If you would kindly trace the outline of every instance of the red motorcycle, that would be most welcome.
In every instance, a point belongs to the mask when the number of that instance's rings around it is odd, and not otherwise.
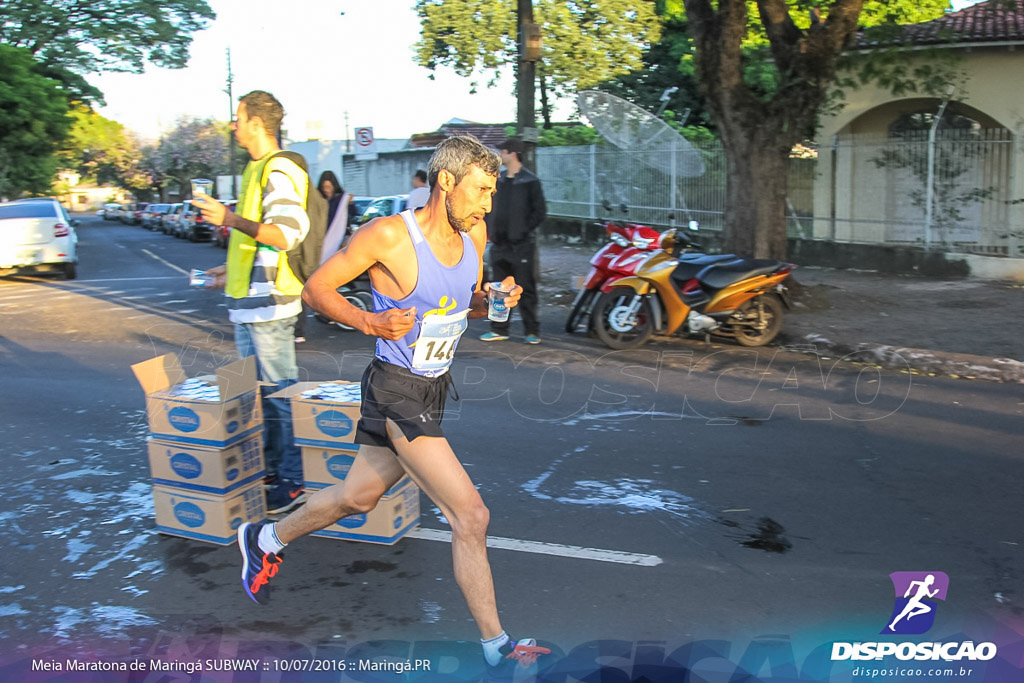
[[[645,258],[658,249],[659,232],[648,226],[634,223],[618,223],[610,219],[603,224],[595,224],[604,228],[611,242],[602,247],[590,260],[591,269],[586,276],[574,301],[565,328],[567,333],[572,334],[576,333],[584,323],[590,321],[592,308],[605,282],[610,279],[634,274],[637,267]],[[605,201],[604,206],[607,211],[611,209],[610,204]],[[622,204],[621,209],[625,214],[627,208]]]

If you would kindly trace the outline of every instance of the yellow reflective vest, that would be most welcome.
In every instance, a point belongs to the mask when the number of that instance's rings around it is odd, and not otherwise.
[[[288,263],[287,252],[258,242],[239,230],[233,229],[230,234],[227,257],[227,280],[225,290],[227,296],[234,299],[249,297],[252,272],[257,250],[272,250],[278,253],[275,287],[281,295],[301,295],[303,284],[293,273]],[[262,224],[263,208],[263,191],[271,172],[280,171],[289,177],[293,183],[303,183],[295,187],[300,197],[308,197],[309,176],[291,160],[276,157],[276,152],[247,165],[242,177],[242,192],[237,205],[239,216]]]

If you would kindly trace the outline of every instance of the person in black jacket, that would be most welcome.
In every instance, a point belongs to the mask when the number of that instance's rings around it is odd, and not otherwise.
[[[500,281],[511,275],[524,290],[519,305],[525,329],[525,343],[540,344],[540,328],[538,316],[536,232],[546,217],[546,206],[540,179],[522,164],[523,142],[511,137],[501,145],[500,156],[506,170],[499,176],[491,212],[485,218],[491,243],[490,258],[494,281]],[[503,341],[508,339],[509,322],[491,322],[491,331],[480,336],[483,341]]]

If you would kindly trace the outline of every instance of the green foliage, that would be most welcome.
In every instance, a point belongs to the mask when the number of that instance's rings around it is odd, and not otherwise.
[[[543,147],[562,146],[578,146],[595,144],[601,140],[598,133],[593,127],[585,125],[559,126],[542,130],[537,145]]]
[[[660,39],[643,54],[642,67],[598,85],[596,89],[615,95],[652,112],[656,112],[663,104],[660,99],[666,90],[673,87],[679,89],[670,96],[668,105],[677,112],[689,111],[685,122],[700,126],[713,126],[704,96],[700,92],[692,62],[693,48],[685,19],[666,18]]]
[[[660,97],[667,88],[678,87],[678,91],[671,96],[670,106],[677,111],[691,110],[687,122],[715,129],[715,124],[699,84],[694,62],[694,48],[682,0],[658,0],[658,10],[663,22],[661,38],[644,53],[642,67],[601,84],[597,88],[628,100],[652,112],[661,106]],[[892,46],[868,52],[845,52],[839,59],[839,72],[827,107],[833,110],[841,107],[845,90],[871,82],[889,89],[897,96],[913,92],[933,94],[945,90],[947,84],[956,79],[957,58],[947,50],[928,50],[921,53],[926,63],[914,66],[905,59],[905,54]],[[767,104],[787,81],[787,75],[780,72],[772,55],[770,45],[756,2],[748,2],[747,22],[741,45],[741,77],[750,97]],[[901,24],[922,22],[939,17],[948,6],[947,0],[898,0],[894,1],[868,0],[862,9],[859,24],[866,29],[868,39],[885,43],[897,37]],[[806,31],[811,27],[811,8],[825,6],[823,2],[803,1],[787,3],[795,26]]]
[[[165,0],[157,3],[140,0],[5,0],[0,6],[0,43],[26,48],[47,71],[46,75],[57,78],[76,99],[93,102],[100,94],[84,81],[83,74],[105,71],[123,71],[141,73],[146,62],[169,68],[180,68],[186,65],[193,32],[206,28],[215,15],[205,0]]]
[[[39,194],[48,193],[58,165],[54,153],[66,135],[71,124],[68,114],[68,103],[57,82],[40,74],[35,61],[27,50],[0,44],[0,111],[0,166],[4,167],[0,179],[0,196],[15,196],[22,193]]]
[[[67,138],[57,155],[63,169],[76,171],[85,182],[100,184],[114,183],[122,184],[123,171],[130,166],[131,158],[136,152],[132,141],[121,124],[99,115],[83,104],[78,103],[70,113],[73,123]]]
[[[670,110],[665,110],[662,115],[662,119],[681,134],[691,143],[711,144],[717,141],[718,137],[712,130],[707,127],[699,125],[686,125],[676,120],[676,115],[674,111]]]
[[[661,26],[653,3],[628,0],[536,0],[533,20],[542,26],[542,58],[537,67],[538,76],[544,78],[554,96],[562,96],[589,87],[640,67],[644,48],[659,38]],[[415,45],[417,63],[432,70],[444,66],[451,67],[459,76],[468,77],[483,73],[488,76],[487,86],[495,85],[502,67],[514,65],[517,59],[516,0],[417,0],[416,7],[422,26],[421,40]]]

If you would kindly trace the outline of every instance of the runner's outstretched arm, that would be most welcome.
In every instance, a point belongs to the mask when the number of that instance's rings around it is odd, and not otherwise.
[[[416,309],[390,309],[381,313],[374,313],[358,309],[337,292],[338,287],[347,284],[371,267],[380,262],[386,262],[406,231],[400,217],[396,226],[392,216],[375,220],[360,229],[343,249],[326,261],[307,281],[302,294],[303,301],[313,309],[328,317],[357,329],[368,335],[394,340],[403,338],[414,325]]]

